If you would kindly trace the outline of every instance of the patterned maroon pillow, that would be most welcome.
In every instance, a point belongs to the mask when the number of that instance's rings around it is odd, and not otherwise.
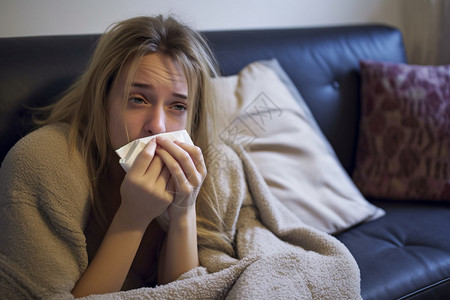
[[[423,66],[365,61],[360,63],[362,79],[362,115],[355,170],[352,177],[364,196],[400,200],[443,200],[450,201],[450,66]]]

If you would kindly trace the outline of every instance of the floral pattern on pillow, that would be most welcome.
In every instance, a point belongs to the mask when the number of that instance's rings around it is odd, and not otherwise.
[[[355,169],[353,179],[364,195],[370,197],[403,200],[441,200],[450,201],[450,66],[424,66],[366,61],[361,61],[362,91],[361,122]]]

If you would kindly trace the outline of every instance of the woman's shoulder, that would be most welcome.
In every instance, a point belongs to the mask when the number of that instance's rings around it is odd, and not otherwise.
[[[39,206],[46,207],[52,207],[52,210],[64,213],[67,207],[71,207],[73,211],[80,211],[83,215],[85,204],[89,197],[89,189],[90,183],[86,165],[81,155],[77,149],[71,149],[69,142],[70,125],[61,123],[51,125],[47,125],[35,130],[18,141],[7,154],[0,168],[0,197],[6,198],[1,201],[27,201],[31,204],[35,201],[39,201]],[[79,219],[84,216],[79,215],[75,217]],[[74,202],[74,198],[80,200]]]
[[[42,159],[50,159],[53,161],[69,152],[69,143],[68,139],[70,128],[69,124],[61,123],[54,123],[56,124],[47,125],[36,129],[20,139],[8,152],[2,165],[11,160],[14,162],[25,160],[36,160],[35,163]]]
[[[67,145],[69,132],[70,130],[70,125],[65,123],[56,123],[54,124],[46,125],[32,131],[20,139],[14,146],[11,150],[15,148],[19,148],[21,150],[26,150],[22,148],[30,148],[28,147],[45,149],[52,146],[58,145],[62,146]]]
[[[56,123],[44,126],[30,133],[18,141],[9,151],[1,165],[1,171],[2,175],[14,177],[17,179],[32,182],[38,180],[43,181],[47,178],[58,178],[62,180],[72,177],[88,178],[86,165],[77,147],[72,147],[69,142],[69,137],[70,125],[62,123]]]

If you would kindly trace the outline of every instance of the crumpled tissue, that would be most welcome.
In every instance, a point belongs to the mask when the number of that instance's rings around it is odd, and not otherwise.
[[[120,158],[119,162],[123,169],[128,172],[134,161],[137,155],[142,151],[149,141],[159,136],[161,136],[169,140],[174,141],[179,141],[193,145],[192,140],[186,130],[179,130],[150,136],[135,140],[127,144],[116,150],[116,152]]]

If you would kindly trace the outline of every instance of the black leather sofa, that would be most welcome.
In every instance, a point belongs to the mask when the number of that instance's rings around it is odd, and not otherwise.
[[[295,84],[309,106],[325,135],[329,139],[344,167],[351,174],[354,167],[359,120],[360,96],[359,60],[364,59],[397,62],[407,62],[401,34],[397,29],[381,25],[360,26],[209,32],[205,34],[218,58],[224,75],[234,74],[247,64],[256,60],[276,58]],[[388,199],[368,199],[387,211],[386,216],[371,222],[357,226],[337,236],[350,250],[359,264],[361,272],[361,292],[364,299],[450,299],[450,206],[446,204],[411,202],[395,202]],[[99,35],[82,35],[78,36],[52,36],[5,38],[0,39],[0,160],[2,160],[10,147],[31,129],[30,114],[24,107],[43,105],[55,100],[58,96],[83,70]]]

